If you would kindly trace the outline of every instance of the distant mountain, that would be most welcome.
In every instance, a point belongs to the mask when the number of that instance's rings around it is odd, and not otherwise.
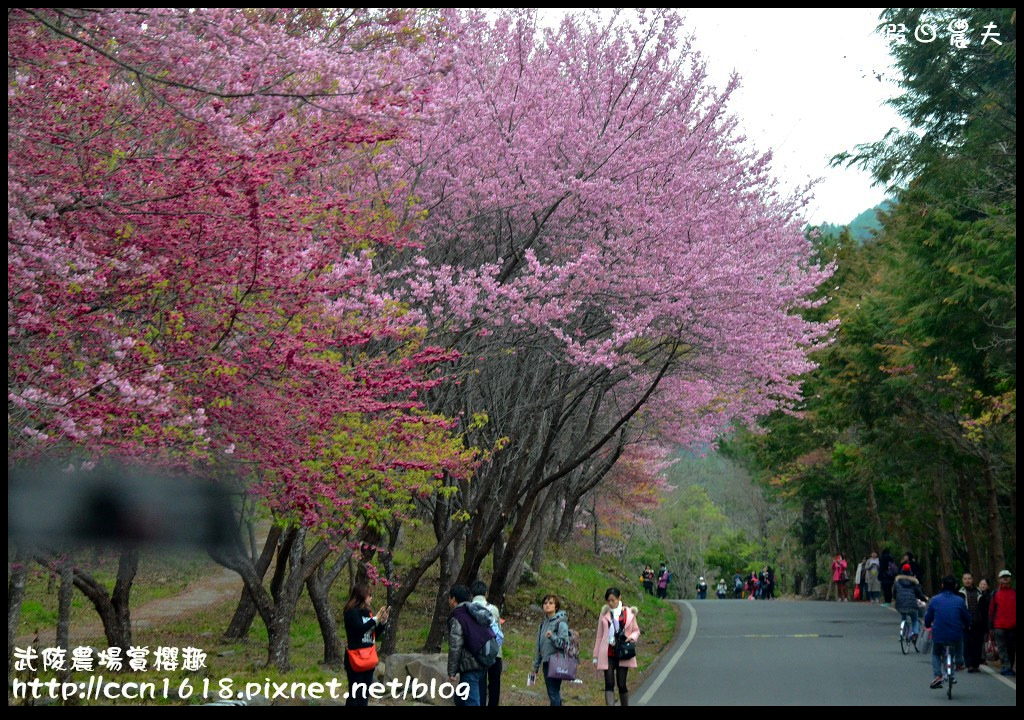
[[[851,235],[857,240],[861,242],[872,237],[874,232],[880,230],[881,226],[877,218],[878,211],[887,212],[893,205],[892,201],[887,200],[877,206],[861,213],[849,223]]]
[[[886,200],[879,205],[864,211],[846,225],[835,225],[831,223],[823,223],[818,227],[822,235],[828,237],[838,236],[842,231],[844,227],[848,227],[851,235],[855,240],[861,243],[871,238],[881,227],[877,217],[879,211],[887,212],[892,206],[892,201]]]

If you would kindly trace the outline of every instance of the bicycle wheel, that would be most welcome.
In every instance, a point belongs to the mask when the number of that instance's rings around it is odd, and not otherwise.
[[[947,690],[947,697],[950,701],[952,698],[952,689],[954,682],[952,654],[947,646],[945,658],[946,668]]]
[[[901,622],[900,631],[900,644],[902,653],[906,656],[909,652],[910,646],[910,634],[908,625],[905,621]]]

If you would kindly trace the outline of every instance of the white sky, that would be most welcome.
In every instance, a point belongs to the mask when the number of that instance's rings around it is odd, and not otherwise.
[[[906,128],[903,120],[883,102],[898,92],[886,41],[875,32],[881,9],[687,9],[688,29],[695,33],[695,47],[707,57],[710,79],[721,87],[734,69],[741,75],[741,84],[729,106],[739,116],[745,131],[759,149],[773,151],[773,168],[785,187],[798,187],[811,178],[822,178],[807,212],[809,222],[844,224],[887,197],[882,187],[872,187],[870,175],[856,169],[829,169],[828,160],[836,153],[853,149],[856,144],[878,140],[892,127]]]
[[[743,131],[760,151],[773,151],[773,170],[785,189],[802,188],[810,179],[821,179],[806,212],[808,223],[847,224],[863,211],[880,203],[887,196],[882,187],[873,187],[869,174],[856,169],[830,169],[829,158],[858,144],[878,140],[893,126],[906,128],[896,112],[881,103],[898,92],[886,42],[875,31],[881,9],[686,9],[687,31],[695,33],[695,47],[707,58],[710,81],[722,88],[733,70],[741,76],[741,85],[732,97],[728,108],[739,117]],[[560,15],[565,9],[547,9],[541,15]]]

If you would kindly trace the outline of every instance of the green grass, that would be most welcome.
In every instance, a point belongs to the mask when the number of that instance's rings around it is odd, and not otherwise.
[[[131,591],[131,606],[137,607],[156,599],[178,595],[189,585],[218,570],[220,566],[201,553],[161,553],[145,552],[140,555],[138,573]],[[57,619],[58,595],[58,582],[49,571],[33,563],[26,582],[26,591],[17,636],[30,635],[40,628],[55,626]],[[104,554],[87,551],[75,555],[74,563],[107,588],[108,592],[113,589],[116,578],[118,558],[115,554]],[[73,627],[85,623],[98,623],[99,619],[90,601],[76,589],[72,599],[71,621]]]

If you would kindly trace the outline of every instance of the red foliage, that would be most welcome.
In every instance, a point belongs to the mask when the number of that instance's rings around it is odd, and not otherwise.
[[[452,356],[418,344],[419,330],[377,292],[372,250],[395,242],[390,233],[342,189],[355,169],[352,152],[395,137],[399,127],[381,120],[380,109],[402,107],[401,93],[388,96],[379,85],[356,93],[353,79],[322,74],[338,64],[317,67],[315,60],[340,55],[338,33],[295,15],[288,21],[232,11],[153,11],[140,18],[126,11],[81,12],[77,15],[16,12],[9,17],[9,455],[22,457],[72,448],[179,463],[229,458],[280,480],[291,509],[316,523],[326,487],[344,497],[344,479],[301,465],[346,413],[392,416],[398,428],[405,413],[420,406],[416,395],[439,381],[438,365]],[[345,55],[346,66],[387,78],[395,58],[367,51],[361,62]]]

